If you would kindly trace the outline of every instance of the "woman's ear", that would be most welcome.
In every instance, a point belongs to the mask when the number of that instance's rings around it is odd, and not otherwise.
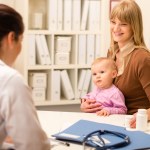
[[[14,44],[13,43],[15,39],[15,33],[13,32],[9,32],[8,35],[8,43],[10,46]]]

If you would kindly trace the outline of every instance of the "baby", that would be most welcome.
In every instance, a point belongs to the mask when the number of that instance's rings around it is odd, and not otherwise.
[[[93,84],[94,82],[95,86],[95,87],[93,91],[87,94],[83,97],[81,98],[82,100],[91,99],[96,100],[96,102],[101,104],[100,109],[101,107],[101,110],[96,112],[98,116],[107,116],[111,114],[126,114],[127,110],[126,106],[125,105],[125,101],[124,97],[122,93],[113,83],[113,81],[117,75],[117,68],[115,63],[113,59],[102,57],[101,58],[97,58],[92,64],[91,68]]]

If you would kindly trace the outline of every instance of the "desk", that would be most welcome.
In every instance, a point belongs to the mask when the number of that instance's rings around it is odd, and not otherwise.
[[[37,111],[40,122],[43,129],[47,134],[49,138],[51,135],[59,132],[63,130],[74,123],[81,119],[84,119],[101,123],[106,123],[114,125],[116,125],[124,127],[124,125],[125,115],[111,115],[108,117],[98,116],[94,113],[88,113],[70,112],[64,112],[46,111]],[[54,150],[81,150],[82,148],[81,146],[73,144],[72,143],[70,147],[61,146],[57,146],[51,149]],[[150,127],[150,123],[148,126]]]

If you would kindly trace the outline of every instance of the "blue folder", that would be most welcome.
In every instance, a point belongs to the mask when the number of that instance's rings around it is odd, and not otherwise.
[[[103,123],[99,123],[91,121],[85,120],[79,120],[79,121],[75,123],[66,129],[60,132],[53,135],[52,136],[56,137],[56,139],[60,140],[69,141],[75,143],[82,144],[83,142],[84,137],[90,133],[97,130],[106,130],[118,132],[125,134],[130,137],[130,144],[124,147],[118,148],[116,149],[119,150],[127,150],[146,149],[150,149],[150,134],[145,133],[141,131],[128,131],[123,127],[107,124]],[[119,142],[123,139],[121,139],[118,137],[105,134],[102,138],[109,141],[112,144]]]

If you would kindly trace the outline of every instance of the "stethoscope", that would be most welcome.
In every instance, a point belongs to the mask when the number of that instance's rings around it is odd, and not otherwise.
[[[83,140],[83,150],[85,150],[86,145],[88,145],[92,147],[95,147],[96,149],[97,150],[109,150],[118,148],[123,147],[129,144],[130,143],[130,139],[129,136],[128,136],[125,134],[119,132],[106,130],[97,130],[95,131],[94,131],[85,136]],[[118,137],[124,140],[122,140],[122,141],[111,145],[111,144],[108,145],[107,143],[106,145],[102,137],[100,136],[106,134],[110,134]],[[98,138],[94,138],[95,135]]]

